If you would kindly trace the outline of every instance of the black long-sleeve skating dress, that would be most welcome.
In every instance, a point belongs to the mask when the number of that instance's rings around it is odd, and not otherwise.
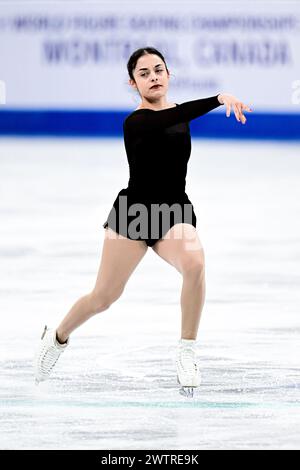
[[[145,108],[136,110],[126,117],[123,123],[124,140],[130,175],[127,188],[121,189],[114,202],[113,206],[103,227],[109,227],[118,233],[133,240],[144,240],[148,246],[152,246],[167,233],[172,226],[177,223],[188,223],[196,227],[197,220],[193,206],[185,191],[187,167],[191,152],[191,139],[189,125],[189,121],[205,114],[221,105],[216,96],[185,102],[174,107],[157,111]]]

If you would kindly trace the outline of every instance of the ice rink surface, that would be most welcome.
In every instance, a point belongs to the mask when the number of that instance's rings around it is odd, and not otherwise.
[[[78,298],[88,293],[94,285],[99,266],[104,235],[103,225],[118,191],[127,186],[129,174],[123,140],[98,140],[1,138],[0,143],[0,252],[1,372],[0,449],[300,449],[300,443],[300,183],[300,145],[295,143],[270,142],[194,140],[188,170],[186,191],[194,206],[197,217],[197,230],[204,247],[206,259],[206,297],[197,339],[197,353],[202,373],[202,383],[192,400],[179,395],[175,367],[175,352],[180,333],[180,309],[181,275],[150,248],[130,278],[120,299],[106,311],[91,318],[71,335],[70,347],[60,358],[49,381],[35,387],[32,364],[33,355],[45,324],[55,328]]]

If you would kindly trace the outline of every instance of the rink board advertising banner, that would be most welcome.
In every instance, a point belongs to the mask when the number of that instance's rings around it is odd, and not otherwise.
[[[300,2],[184,2],[141,3],[125,2],[12,2],[0,2],[0,133],[79,135],[121,135],[123,118],[138,106],[141,97],[128,85],[127,60],[134,50],[145,45],[155,47],[163,53],[171,74],[168,95],[169,100],[179,103],[213,95],[220,92],[233,94],[255,110],[243,128],[233,120],[224,120],[224,109],[218,109],[201,122],[192,122],[191,128],[195,135],[223,137],[274,138],[299,139],[300,99]]]

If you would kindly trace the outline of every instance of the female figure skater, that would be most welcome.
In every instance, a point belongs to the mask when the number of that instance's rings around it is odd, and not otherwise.
[[[108,309],[121,295],[130,276],[145,254],[149,247],[182,275],[181,308],[182,312],[181,337],[178,342],[176,357],[177,381],[182,386],[180,393],[193,397],[193,388],[200,385],[200,375],[199,368],[195,360],[195,343],[205,296],[205,267],[203,247],[196,231],[196,217],[192,204],[185,191],[185,180],[191,148],[191,141],[188,122],[222,105],[226,106],[226,117],[230,117],[231,106],[238,121],[245,125],[246,119],[242,111],[252,111],[249,107],[230,94],[220,94],[179,104],[169,102],[166,97],[169,83],[169,71],[163,56],[157,49],[149,47],[136,50],[131,56],[127,64],[129,83],[140,94],[141,104],[125,120],[123,125],[125,146],[129,165],[130,175],[128,186],[119,192],[107,219],[103,225],[105,234],[101,261],[95,285],[91,292],[78,299],[56,329],[45,328],[35,356],[35,375],[36,383],[47,379],[61,354],[69,344],[71,333],[92,316]],[[168,208],[176,208],[167,216],[163,214],[161,225],[153,211],[160,204]],[[128,212],[121,208],[121,199],[127,202]],[[142,217],[134,217],[138,211]]]

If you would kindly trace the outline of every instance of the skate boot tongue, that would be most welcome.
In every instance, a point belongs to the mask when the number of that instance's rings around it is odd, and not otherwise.
[[[184,347],[185,347],[189,346],[194,347],[196,343],[196,340],[194,339],[180,339],[179,342],[179,346]]]

